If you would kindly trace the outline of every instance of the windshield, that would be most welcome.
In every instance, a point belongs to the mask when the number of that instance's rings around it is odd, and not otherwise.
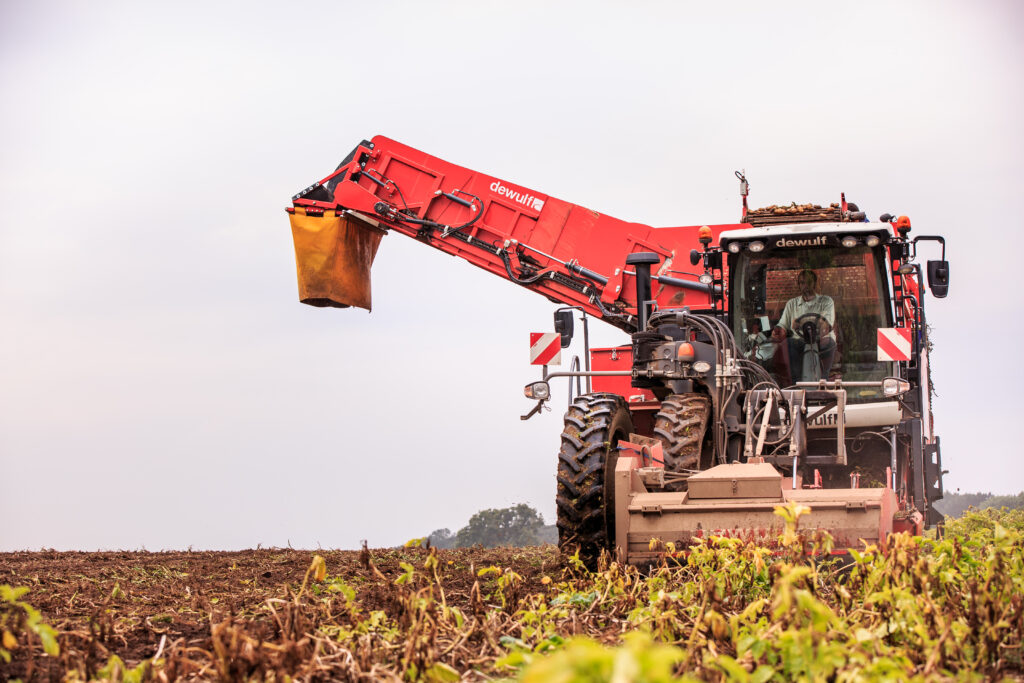
[[[730,311],[735,338],[744,356],[759,363],[783,386],[826,378],[847,381],[878,381],[891,374],[890,363],[877,361],[877,328],[889,327],[888,298],[882,259],[866,245],[850,248],[828,248],[781,250],[760,253],[742,252],[730,267],[731,293]],[[849,390],[848,399],[851,403],[881,398],[879,389],[857,389]]]

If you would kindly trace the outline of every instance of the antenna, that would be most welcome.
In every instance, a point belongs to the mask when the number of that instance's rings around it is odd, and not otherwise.
[[[740,192],[742,199],[742,218],[745,218],[748,212],[747,197],[749,193],[749,184],[745,175],[745,169],[735,172],[735,176],[740,180]]]

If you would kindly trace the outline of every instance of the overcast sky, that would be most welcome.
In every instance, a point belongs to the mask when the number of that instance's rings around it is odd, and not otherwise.
[[[554,476],[566,386],[556,386],[555,410],[524,423],[522,386],[539,372],[527,364],[528,332],[550,330],[552,303],[397,234],[384,238],[373,273],[374,311],[316,309],[298,304],[291,238],[285,209],[293,193],[327,174],[361,140],[382,133],[450,161],[624,219],[659,226],[733,222],[739,217],[736,169],[747,169],[753,206],[792,201],[836,202],[842,190],[874,218],[884,212],[909,214],[917,234],[945,234],[952,274],[949,298],[926,302],[934,338],[935,426],[942,439],[947,489],[1009,493],[1024,489],[1020,428],[1024,302],[1021,292],[1021,189],[1024,184],[1024,45],[1019,2],[701,3],[262,3],[6,2],[0,4],[0,515],[0,549],[228,549],[274,545],[341,547],[396,544],[444,526],[456,530],[477,510],[528,502],[554,521]],[[627,337],[595,321],[596,342],[619,345]]]

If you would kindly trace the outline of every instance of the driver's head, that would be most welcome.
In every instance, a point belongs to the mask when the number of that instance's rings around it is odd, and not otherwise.
[[[818,278],[815,272],[809,269],[804,269],[799,273],[797,281],[799,288],[801,294],[809,296],[814,294],[817,288]]]

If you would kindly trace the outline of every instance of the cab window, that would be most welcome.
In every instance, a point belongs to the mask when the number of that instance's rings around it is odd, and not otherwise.
[[[850,381],[878,381],[892,373],[891,363],[877,361],[877,328],[890,326],[888,292],[884,278],[884,255],[862,245],[857,247],[780,250],[758,253],[742,252],[730,269],[732,299],[730,307],[734,335],[744,356],[759,363],[783,386],[790,386],[797,381],[812,381],[822,378]],[[850,402],[875,400],[881,397],[879,390],[855,388],[848,392]]]

